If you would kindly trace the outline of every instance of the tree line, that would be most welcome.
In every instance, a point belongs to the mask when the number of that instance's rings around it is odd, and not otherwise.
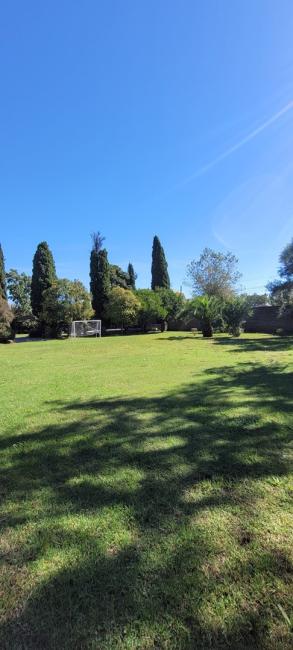
[[[241,276],[238,269],[238,259],[231,253],[221,253],[206,247],[198,259],[191,262],[186,269],[193,291],[193,298],[187,300],[182,292],[176,292],[171,289],[168,265],[163,247],[157,235],[153,238],[151,273],[151,289],[136,289],[137,275],[130,261],[126,272],[119,265],[109,263],[107,250],[104,245],[105,238],[98,231],[92,234],[92,246],[90,254],[90,293],[80,281],[57,278],[54,257],[46,241],[38,245],[33,258],[32,277],[11,268],[6,274],[4,255],[0,244],[0,341],[12,340],[15,332],[28,332],[33,336],[65,336],[73,320],[101,319],[104,326],[115,326],[123,329],[138,327],[145,331],[151,323],[158,323],[166,330],[168,323],[180,320],[186,322],[193,317],[197,318],[204,336],[212,336],[215,328],[236,335],[240,335],[241,325],[254,306],[270,302],[279,305],[281,310],[293,303],[293,239],[280,254],[279,280],[268,285],[269,294],[237,294],[237,284]]]
[[[47,242],[43,241],[37,247],[33,259],[31,276],[13,269],[6,273],[4,255],[0,243],[0,340],[11,340],[16,331],[29,332],[31,336],[57,336],[66,334],[72,320],[101,319],[105,325],[122,325],[123,327],[138,324],[145,328],[148,322],[164,319],[168,314],[175,313],[174,307],[170,302],[182,302],[181,297],[170,289],[170,281],[165,253],[158,237],[154,236],[152,254],[152,289],[136,289],[137,275],[130,261],[126,272],[119,265],[109,263],[107,249],[103,246],[104,238],[100,232],[92,233],[92,248],[90,254],[90,293],[79,280],[61,279],[57,277],[54,258]],[[168,295],[163,296],[158,291],[167,291]]]

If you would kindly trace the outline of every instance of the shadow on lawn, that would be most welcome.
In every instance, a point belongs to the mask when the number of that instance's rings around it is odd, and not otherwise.
[[[258,337],[254,338],[250,335],[250,337],[234,337],[226,335],[216,335],[210,339],[202,337],[200,332],[197,333],[201,336],[195,336],[191,333],[180,334],[175,336],[169,335],[162,337],[158,337],[157,340],[167,342],[191,340],[195,340],[196,344],[202,341],[209,341],[214,344],[217,345],[231,346],[231,351],[243,352],[264,351],[278,352],[279,351],[288,351],[293,349],[293,336],[267,336],[263,338]]]
[[[23,435],[18,452],[19,436],[12,436],[1,443],[2,450],[12,448],[12,462],[3,472],[3,489],[9,494],[13,488],[22,504],[41,489],[50,488],[47,516],[36,522],[35,538],[29,540],[31,556],[19,558],[19,566],[39,559],[44,552],[43,537],[53,549],[85,548],[69,566],[55,570],[28,599],[23,611],[12,613],[10,621],[2,624],[0,638],[4,648],[206,648],[262,648],[270,637],[271,603],[263,585],[275,578],[286,580],[290,570],[288,558],[272,551],[265,557],[248,552],[239,568],[226,564],[214,567],[215,551],[220,563],[221,550],[199,522],[200,515],[207,508],[253,508],[254,493],[245,487],[246,479],[286,475],[289,470],[289,462],[284,452],[290,436],[290,430],[279,423],[274,415],[292,413],[293,375],[276,366],[270,368],[240,363],[237,368],[225,367],[209,372],[202,384],[193,384],[162,397],[99,400],[79,403],[52,402],[52,408],[68,415],[72,422]],[[124,546],[115,541],[105,549],[100,545],[100,529],[70,530],[60,522],[68,515],[93,517],[111,507],[115,517],[129,519],[134,538]],[[249,591],[253,576],[258,576],[256,592],[226,620],[223,609],[223,625],[214,625],[203,619],[201,608],[216,596],[219,585],[226,584],[228,599],[236,574]],[[250,546],[250,531],[236,529],[235,533],[239,546]],[[245,391],[249,413],[229,415],[228,409],[241,407]],[[139,479],[133,484],[118,477],[126,471]],[[13,527],[23,523],[23,516],[1,523]],[[231,393],[242,389],[239,403],[230,403]],[[273,417],[264,421],[261,412],[263,402]],[[49,533],[46,527],[53,509],[55,518]],[[201,488],[196,499],[187,497],[195,488]],[[208,492],[210,480],[219,486]],[[286,647],[287,640],[282,638],[280,647]],[[226,593],[220,587],[219,600]]]
[[[255,338],[235,338],[227,336],[216,337],[214,340],[216,345],[230,345],[236,348],[237,352],[269,351],[271,352],[288,351],[293,349],[293,336],[283,336],[283,337],[275,335],[275,336],[260,338],[259,337]]]

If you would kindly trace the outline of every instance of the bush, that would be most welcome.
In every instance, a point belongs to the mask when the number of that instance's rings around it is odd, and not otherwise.
[[[141,304],[136,295],[131,291],[117,286],[112,289],[109,296],[107,304],[104,311],[106,319],[112,323],[113,325],[125,327],[137,324],[139,312],[141,308]]]
[[[247,317],[251,313],[251,309],[249,306],[246,297],[239,296],[229,300],[225,302],[223,310],[223,316],[227,324],[228,332],[234,336],[239,337],[241,333],[241,326]]]
[[[167,313],[167,309],[163,306],[159,292],[147,289],[140,289],[135,292],[135,294],[141,305],[139,312],[138,319],[140,325],[146,330],[148,325],[157,322],[161,323],[166,319]]]
[[[13,314],[6,300],[0,295],[0,342],[5,343],[13,340],[15,335],[12,329],[11,324],[13,318]]]
[[[7,343],[14,340],[15,336],[15,335],[10,325],[6,322],[0,322],[0,343]]]
[[[186,303],[185,296],[180,292],[176,292],[171,289],[163,288],[156,288],[156,292],[160,297],[161,303],[163,307],[166,311],[166,317],[167,322],[172,321],[176,321],[179,317],[183,310]]]
[[[29,333],[36,330],[39,326],[39,322],[37,318],[32,314],[16,314],[12,323],[12,328],[15,333]]]
[[[219,322],[221,318],[222,312],[222,300],[215,296],[211,296],[205,295],[196,298],[189,302],[194,311],[194,315],[200,320],[203,337],[210,338],[213,336],[214,328],[215,324]]]

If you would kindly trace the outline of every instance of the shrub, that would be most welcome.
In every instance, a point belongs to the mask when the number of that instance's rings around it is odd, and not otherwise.
[[[108,321],[117,326],[127,327],[136,324],[138,319],[138,315],[141,308],[141,303],[135,294],[131,291],[117,286],[111,290],[105,310],[105,316]]]
[[[159,292],[147,289],[138,289],[135,293],[141,305],[139,313],[139,323],[145,330],[150,323],[161,322],[165,320],[167,314],[167,310],[162,304],[161,298]]]
[[[0,342],[5,343],[14,339],[14,333],[11,326],[11,323],[13,319],[13,314],[6,300],[0,294]]]
[[[247,316],[251,313],[251,308],[249,308],[248,303],[245,297],[239,296],[229,300],[225,302],[223,309],[223,316],[226,322],[228,331],[234,336],[238,337],[241,333],[241,326],[245,320]]]
[[[154,291],[160,296],[161,303],[163,307],[166,311],[166,315],[165,317],[167,321],[175,321],[181,314],[186,302],[185,296],[180,292],[176,292],[171,289],[163,288],[158,288]]]
[[[16,313],[12,323],[12,327],[15,333],[30,333],[38,330],[39,326],[39,321],[32,313],[28,314]]]
[[[194,311],[194,315],[200,320],[201,324],[201,328],[203,336],[209,338],[213,336],[214,326],[218,319],[220,319],[222,311],[222,301],[218,297],[205,295],[194,299],[191,303],[193,307]]]

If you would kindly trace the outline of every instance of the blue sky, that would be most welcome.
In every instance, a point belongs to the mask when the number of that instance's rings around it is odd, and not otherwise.
[[[79,278],[88,285],[88,262],[91,232],[98,229],[105,235],[110,261],[125,266],[131,261],[138,273],[138,286],[150,286],[151,240],[156,233],[164,244],[173,288],[178,289],[185,278],[186,265],[207,246],[224,251],[231,250],[239,257],[243,288],[259,292],[276,274],[279,253],[293,235],[293,4],[291,0],[225,0],[219,1],[129,0],[62,0],[46,2],[16,0],[2,4],[0,26],[0,237],[8,266],[30,272],[32,256],[39,241],[47,240],[53,252],[60,277]]]

